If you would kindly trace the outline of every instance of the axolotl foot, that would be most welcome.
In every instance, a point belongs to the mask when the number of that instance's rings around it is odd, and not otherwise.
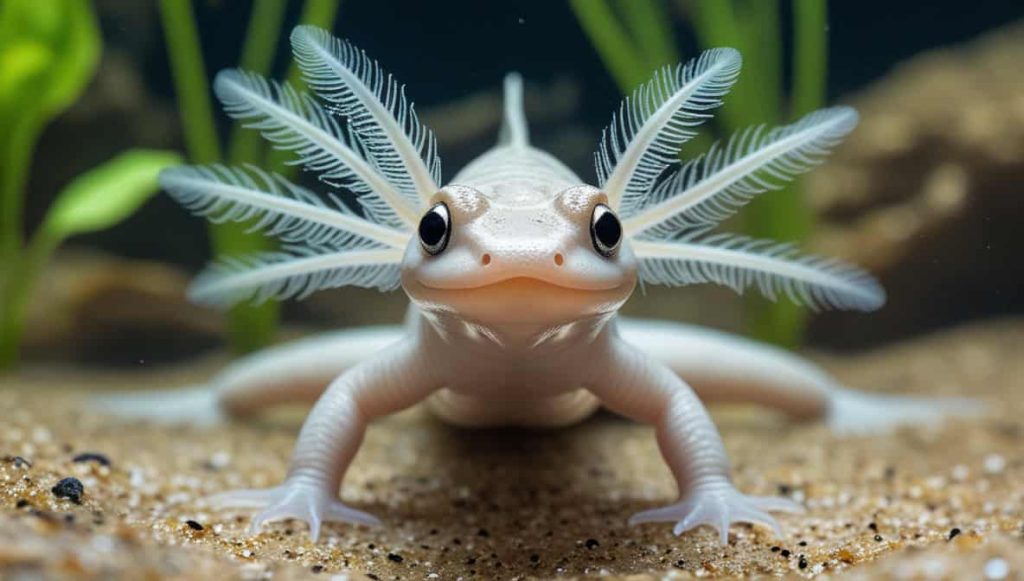
[[[748,523],[770,528],[776,536],[781,536],[781,528],[769,512],[799,513],[804,511],[803,507],[794,501],[780,497],[747,496],[743,494],[730,485],[723,484],[696,489],[674,504],[637,513],[629,519],[629,524],[633,525],[650,522],[674,522],[673,534],[677,535],[702,525],[709,525],[717,530],[722,544],[727,544],[730,525],[736,523]]]
[[[336,498],[335,493],[316,485],[287,481],[280,486],[264,489],[242,489],[221,493],[206,499],[207,504],[214,508],[251,508],[263,510],[254,516],[250,525],[249,534],[257,534],[264,523],[292,518],[308,523],[311,539],[314,543],[318,540],[322,523],[327,522],[343,522],[370,525],[377,525],[381,522],[373,515],[348,507]]]

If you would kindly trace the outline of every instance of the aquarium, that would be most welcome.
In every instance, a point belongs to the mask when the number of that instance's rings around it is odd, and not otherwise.
[[[382,3],[324,0],[207,1],[6,0],[0,4],[0,578],[294,578],[328,574],[347,579],[667,578],[761,576],[1011,579],[1024,572],[1024,383],[1024,272],[1020,263],[1024,148],[1024,11],[1010,2],[866,5],[818,0],[580,0],[509,3]]]

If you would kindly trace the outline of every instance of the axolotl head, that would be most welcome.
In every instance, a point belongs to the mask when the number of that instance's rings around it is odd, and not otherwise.
[[[630,296],[637,281],[637,261],[627,242],[620,221],[608,205],[607,197],[593,186],[573,186],[551,198],[529,204],[505,205],[470,187],[452,184],[435,195],[419,224],[417,233],[406,249],[402,263],[402,285],[413,302],[425,313],[449,313],[482,323],[529,323],[554,324],[614,313]]]

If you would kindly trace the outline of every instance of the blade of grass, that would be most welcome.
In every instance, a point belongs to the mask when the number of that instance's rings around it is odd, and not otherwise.
[[[183,0],[161,0],[160,5],[168,50],[182,121],[187,151],[192,162],[202,164],[218,162],[222,157],[214,122],[208,79],[203,61],[200,42],[190,2]],[[232,348],[237,353],[252,351],[269,343],[275,331],[278,307],[269,302],[257,307],[245,305],[234,307],[228,314]],[[244,226],[236,224],[213,224],[209,230],[215,254],[234,255],[255,251],[263,247],[263,240],[252,238],[244,232]],[[269,60],[263,47],[253,48],[253,60]]]
[[[611,9],[606,0],[571,0],[570,4],[579,22],[622,92],[628,94],[645,80],[650,72],[645,66],[645,62],[640,52],[632,43]]]
[[[793,120],[823,105],[826,79],[827,42],[826,35],[826,9],[824,0],[795,0],[793,4],[793,81],[788,119]],[[754,200],[745,213],[747,232],[753,236],[801,242],[807,239],[813,227],[813,217],[807,204],[802,180],[798,178],[782,190],[775,192],[769,197]],[[764,298],[753,298],[747,302],[749,327],[754,336],[788,347],[798,346],[802,342],[807,316],[806,311],[789,302],[768,303]],[[781,114],[781,104],[776,106]],[[776,78],[782,78],[780,70]]]
[[[794,44],[793,67],[793,82],[791,118],[797,118],[823,106],[826,97],[825,92],[827,76],[827,53],[828,49],[827,28],[827,5],[825,0],[794,0],[793,11]]]
[[[673,36],[671,22],[662,0],[619,0],[619,11],[629,29],[632,39],[647,62],[647,70],[652,71],[663,66],[678,63],[679,59]]]
[[[183,127],[186,149],[192,162],[200,164],[216,163],[222,159],[216,132],[207,77],[190,2],[179,0],[160,0],[160,7],[173,78]]]
[[[253,4],[252,12],[246,33],[239,65],[242,69],[262,75],[267,76],[271,68],[277,47],[281,24],[286,4],[285,0],[262,0]],[[262,155],[263,142],[258,131],[246,129],[238,122],[232,126],[228,144],[228,162],[233,165],[256,162]]]
[[[299,17],[299,24],[311,25],[331,31],[340,5],[340,0],[307,0]],[[264,166],[289,178],[293,178],[297,171],[296,166],[288,165],[287,161],[292,157],[291,153],[268,147]],[[301,91],[305,89],[305,84],[302,79],[302,74],[293,58],[289,65],[285,80],[297,90]]]
[[[239,63],[240,68],[265,76],[269,75],[278,44],[286,4],[285,0],[262,0],[253,4]],[[276,333],[280,312],[280,304],[275,301],[268,301],[259,305],[249,305],[243,304],[232,307],[228,314],[230,325],[233,330],[232,337],[233,348],[238,353],[251,352],[269,344]],[[242,223],[224,223],[211,226],[214,246],[220,254],[237,256],[271,250],[274,246],[273,242],[263,236],[247,231],[249,225]],[[232,125],[228,143],[227,161],[233,165],[259,162],[265,153],[265,146],[258,132],[236,123]]]

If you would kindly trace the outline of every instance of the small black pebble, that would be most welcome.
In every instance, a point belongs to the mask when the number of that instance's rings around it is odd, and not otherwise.
[[[673,564],[676,568],[683,569],[685,565],[685,561],[681,559],[679,560],[678,560]]]
[[[531,554],[529,558],[532,563],[536,563],[540,561],[540,556],[537,554]]]
[[[490,536],[488,530],[481,527],[478,531],[478,536],[486,538]]]
[[[789,558],[791,554],[791,553],[788,549],[785,549],[781,550],[780,555],[785,558]]]
[[[373,550],[376,548],[375,544],[373,543],[369,543],[368,545],[368,549]]]
[[[95,462],[104,466],[110,466],[111,464],[110,460],[104,455],[99,453],[85,452],[86,453],[81,453],[73,457],[73,463]]]
[[[805,541],[801,541],[797,544],[802,547],[805,547],[809,544]]]
[[[808,563],[803,555],[801,555],[799,559],[798,566],[801,570],[807,568],[808,564]]]
[[[770,550],[772,551],[770,552],[778,552],[782,549],[778,546],[772,546]]]
[[[322,565],[316,564],[318,565],[313,565],[311,568],[311,572],[317,574],[321,573],[323,571],[324,567]]]
[[[469,565],[475,565],[477,560],[475,557],[469,557],[468,559],[467,557],[466,564]]]
[[[598,547],[600,544],[596,539],[590,538],[585,541],[585,545],[588,549],[592,550]]]
[[[196,531],[201,531],[205,529],[201,524],[194,520],[187,520],[185,524],[190,528]]]
[[[948,540],[951,540],[960,534],[961,534],[961,530],[958,528],[954,528],[949,531],[948,538]]]
[[[397,554],[393,553],[389,553],[387,556],[388,560],[393,561],[391,562],[400,563],[404,561],[403,557]]]
[[[778,487],[779,494],[783,496],[788,496],[792,491],[792,487],[786,484],[779,484]]]
[[[31,462],[20,456],[7,456],[3,459],[7,462],[13,463],[16,468],[31,468],[32,465]]]
[[[883,539],[884,538],[880,535],[875,534],[874,539],[877,542],[881,542]]]
[[[25,499],[19,499],[16,503],[16,508],[20,509],[30,505],[29,501]]]
[[[872,523],[868,525],[868,528],[876,532],[877,534],[878,530],[878,525],[872,522]]]
[[[76,504],[80,504],[82,496],[84,493],[84,485],[76,478],[70,476],[59,481],[51,490],[53,494],[59,498],[67,498]]]
[[[376,575],[372,573],[366,573],[366,576],[375,581],[379,581],[379,577]]]

